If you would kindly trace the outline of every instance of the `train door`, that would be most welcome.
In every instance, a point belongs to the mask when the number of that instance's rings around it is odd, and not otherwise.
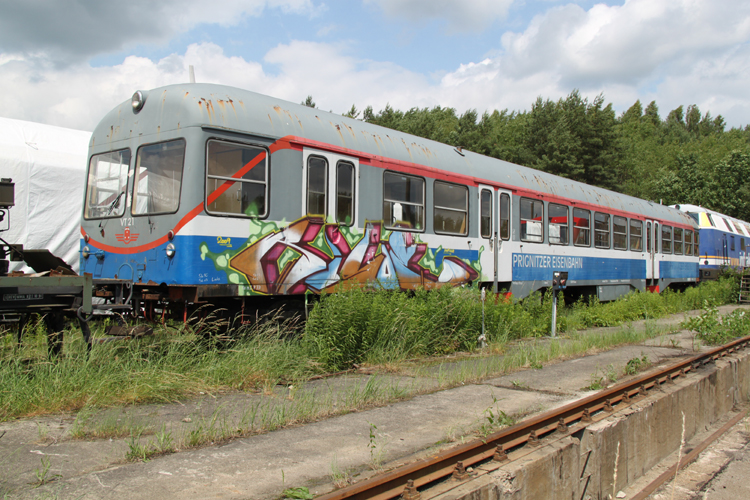
[[[356,226],[359,188],[359,170],[358,159],[341,155],[313,150],[304,149],[303,216],[324,218],[327,223],[336,223],[342,226]]]
[[[650,221],[646,221],[646,240],[645,244],[646,262],[646,279],[649,280],[653,279],[654,269],[653,239],[653,223]]]
[[[511,224],[512,219],[511,214],[512,207],[510,190],[497,190],[498,200],[499,223],[498,232],[498,242],[496,256],[496,269],[498,269],[498,280],[504,282],[510,282],[512,279],[512,256],[510,246],[511,233],[512,229]]]
[[[483,242],[487,242],[485,248],[490,251],[482,251],[482,270],[491,270],[492,274],[488,271],[483,280],[491,279],[493,283],[493,292],[497,294],[498,272],[498,246],[498,233],[497,192],[490,186],[478,184],[479,202],[478,206],[479,212],[479,235]]]
[[[493,292],[497,294],[499,282],[511,281],[512,271],[509,266],[501,266],[503,253],[508,253],[509,249],[504,248],[504,243],[510,240],[511,205],[510,200],[511,192],[506,190],[498,190],[486,185],[479,185],[479,234],[483,241],[487,242],[489,251],[484,255],[488,255],[489,259],[483,258],[483,269],[492,269],[491,279],[493,284]],[[487,266],[488,260],[492,264]]]
[[[659,262],[658,258],[659,250],[659,224],[654,221],[647,221],[647,240],[646,244],[647,254],[647,268],[646,275],[647,280],[657,281],[659,278]]]

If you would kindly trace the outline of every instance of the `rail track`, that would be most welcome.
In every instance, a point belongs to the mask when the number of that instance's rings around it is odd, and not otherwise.
[[[663,384],[667,384],[718,359],[750,346],[750,335],[722,346],[616,385],[564,406],[530,418],[485,437],[440,452],[430,457],[394,469],[322,496],[318,500],[366,499],[371,500],[386,500],[400,497],[406,500],[419,500],[424,498],[419,489],[428,486],[433,487],[432,492],[438,494],[455,487],[455,483],[441,486],[440,482],[451,477],[459,481],[465,480],[498,468],[507,458],[507,451],[528,448],[530,453],[538,444],[540,439],[556,435],[562,437],[580,432],[591,423],[605,418],[615,411],[620,410],[639,400]]]

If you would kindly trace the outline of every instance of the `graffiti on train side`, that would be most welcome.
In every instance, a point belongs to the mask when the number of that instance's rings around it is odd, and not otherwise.
[[[479,259],[481,251],[452,251],[441,248],[431,249],[415,233],[385,230],[380,222],[367,222],[364,234],[353,228],[325,222],[321,219],[306,217],[287,225],[271,223],[254,223],[251,229],[251,236],[239,250],[216,253],[211,252],[206,244],[201,245],[201,258],[212,260],[217,270],[226,272],[229,283],[240,285],[240,294],[286,295],[330,291],[340,284],[368,284],[392,289],[432,288],[444,285],[457,285],[476,280],[482,274]]]

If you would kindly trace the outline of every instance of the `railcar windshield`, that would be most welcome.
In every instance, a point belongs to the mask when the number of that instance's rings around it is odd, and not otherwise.
[[[179,202],[185,152],[185,140],[180,139],[171,141],[143,146],[139,148],[136,160],[132,208],[133,215],[140,215],[176,212],[179,206]]]
[[[114,217],[121,217],[124,212],[126,203],[125,196],[127,186],[128,172],[131,156],[130,150],[125,149],[92,156],[90,162],[87,182],[84,212],[84,218],[91,219]]]

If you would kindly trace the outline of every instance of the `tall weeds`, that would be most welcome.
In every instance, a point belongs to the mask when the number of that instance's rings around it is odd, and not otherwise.
[[[346,370],[359,365],[391,365],[410,359],[475,350],[482,327],[482,301],[478,289],[446,287],[435,291],[417,290],[409,293],[356,289],[322,296],[311,312],[304,329],[276,318],[242,329],[230,340],[206,341],[202,334],[212,329],[212,320],[200,320],[192,324],[157,327],[155,335],[128,341],[96,344],[89,355],[77,329],[69,328],[62,357],[50,361],[46,354],[46,335],[41,321],[28,329],[22,347],[16,347],[14,334],[0,335],[0,421],[19,416],[134,403],[169,401],[192,394],[236,390],[266,392],[280,382],[297,383],[317,374]],[[593,326],[610,326],[703,307],[703,303],[718,305],[736,300],[733,281],[724,279],[678,293],[667,291],[662,294],[634,293],[612,303],[600,303],[596,300],[582,301],[558,311],[558,332],[569,332]],[[510,340],[547,335],[550,329],[552,296],[535,294],[517,303],[488,295],[484,307],[484,330],[491,350],[499,353]],[[103,336],[103,324],[93,331],[96,338]]]

